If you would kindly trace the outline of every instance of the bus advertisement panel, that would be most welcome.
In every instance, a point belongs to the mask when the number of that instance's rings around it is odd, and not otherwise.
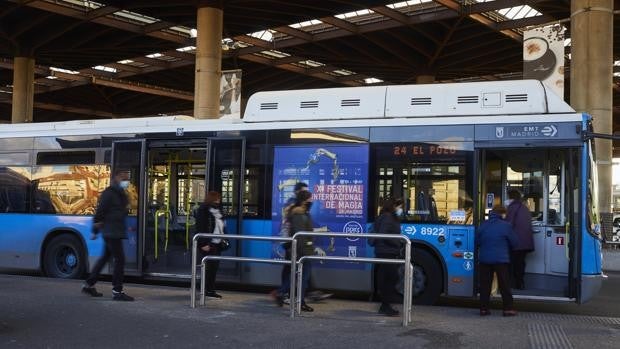
[[[282,146],[275,148],[273,188],[272,195],[272,235],[281,235],[287,232],[282,232],[284,208],[293,201],[295,184],[299,182],[306,183],[313,195],[313,205],[310,212],[313,222],[315,231],[332,232],[365,233],[367,217],[368,177],[368,160],[369,148],[367,144],[355,145],[324,145]],[[315,245],[329,255],[360,257],[368,254],[365,239],[349,238],[345,239],[315,239]],[[323,266],[353,269],[364,269],[365,265],[353,264],[340,265],[331,263]],[[282,258],[285,252],[280,248],[274,248],[274,257]]]

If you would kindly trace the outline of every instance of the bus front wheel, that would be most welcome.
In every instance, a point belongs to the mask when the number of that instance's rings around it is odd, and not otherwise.
[[[69,234],[63,234],[53,238],[48,244],[45,250],[43,264],[44,270],[47,276],[57,278],[75,279],[80,277],[84,274],[86,262],[84,251],[81,243],[77,237]]]
[[[443,274],[442,269],[438,261],[427,251],[419,248],[412,251],[413,268],[412,295],[414,304],[423,305],[432,305],[437,302],[442,291],[443,283]]]

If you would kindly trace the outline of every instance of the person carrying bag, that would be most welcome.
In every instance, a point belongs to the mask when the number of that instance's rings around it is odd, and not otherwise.
[[[211,191],[206,194],[205,199],[198,209],[196,216],[197,233],[208,233],[220,235],[225,235],[225,223],[220,209],[221,199],[221,195],[217,192]],[[201,259],[208,255],[221,255],[221,252],[229,248],[229,244],[227,240],[222,238],[200,238],[198,241],[198,246],[201,252]],[[215,292],[215,281],[220,262],[219,260],[208,260],[206,263],[206,291],[205,296],[213,298],[222,298],[221,295]]]

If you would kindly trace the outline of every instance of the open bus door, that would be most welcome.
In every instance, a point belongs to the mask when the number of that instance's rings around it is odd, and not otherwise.
[[[480,150],[481,176],[479,194],[478,215],[480,223],[486,219],[491,208],[496,205],[505,205],[509,190],[516,189],[521,193],[523,203],[529,210],[533,230],[534,250],[526,255],[525,286],[523,290],[514,290],[514,298],[531,299],[549,299],[569,301],[579,301],[579,270],[578,265],[580,245],[578,230],[578,201],[579,189],[578,173],[575,169],[579,158],[578,148],[551,148],[539,147],[527,149],[516,147],[496,149],[490,148]]]
[[[208,191],[215,191],[221,193],[221,209],[226,225],[226,234],[243,234],[243,222],[244,208],[243,201],[245,186],[245,137],[220,137],[208,139],[207,161],[208,166],[205,179]],[[239,263],[222,261],[217,276],[220,281],[240,281],[242,276]],[[225,255],[238,256],[242,253],[240,244],[238,240],[229,240],[231,248],[221,253]]]
[[[123,241],[123,246],[125,254],[125,273],[129,275],[141,275],[142,269],[142,245],[144,230],[144,224],[143,220],[144,214],[144,181],[145,140],[124,140],[114,142],[112,146],[112,162],[111,171],[112,177],[117,170],[126,170],[130,172],[130,185],[126,190],[129,202],[129,214],[127,218],[127,231],[128,239]]]
[[[224,216],[229,234],[238,234],[242,232],[242,200],[244,177],[245,140],[241,138],[223,138],[174,139],[149,140],[146,154],[144,199],[146,210],[144,217],[143,261],[144,273],[149,276],[169,278],[186,277],[190,274],[192,237],[196,232],[196,214],[200,205],[204,200],[207,191],[216,191],[222,195],[221,209]],[[240,270],[235,263],[221,263],[218,273],[218,279],[229,281],[240,281]],[[240,247],[231,239],[231,248],[222,254],[238,255]]]

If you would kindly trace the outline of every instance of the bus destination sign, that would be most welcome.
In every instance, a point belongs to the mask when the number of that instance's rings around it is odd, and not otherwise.
[[[512,126],[495,126],[495,137],[499,139],[510,138],[510,139],[521,138],[554,138],[558,136],[558,128],[552,124],[547,125],[534,125]]]

